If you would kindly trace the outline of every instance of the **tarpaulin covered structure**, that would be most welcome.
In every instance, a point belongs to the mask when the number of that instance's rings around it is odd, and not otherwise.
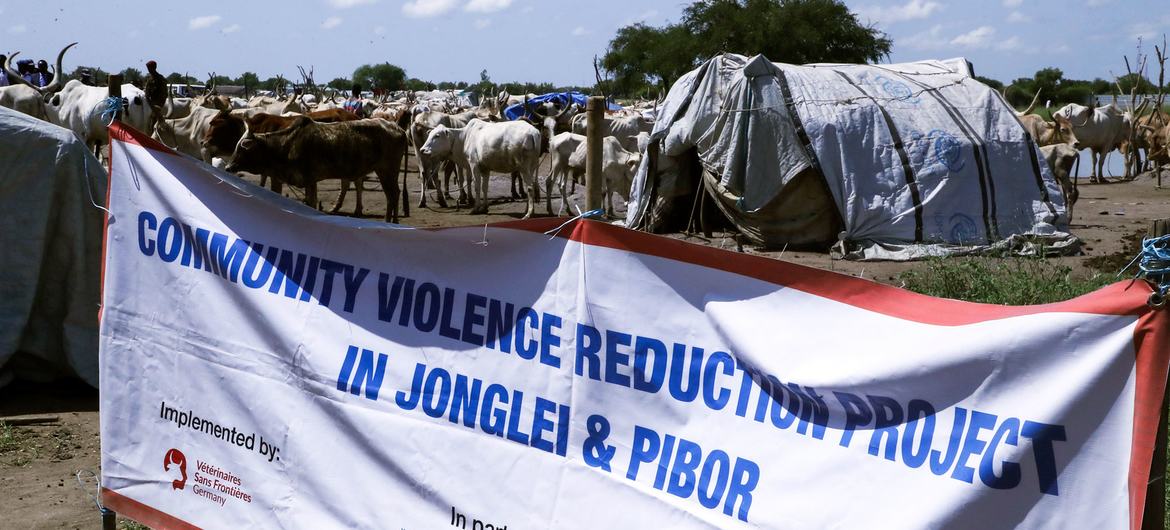
[[[691,202],[674,200],[691,197],[700,182],[718,206],[750,240],[765,245],[837,243],[848,256],[860,259],[901,259],[1002,248],[1029,252],[1041,241],[1048,248],[1075,248],[1076,239],[1067,233],[1067,211],[1061,189],[1013,111],[995,91],[974,79],[967,62],[961,59],[886,65],[815,64],[802,66],[773,63],[766,58],[725,54],[714,58],[680,78],[670,90],[652,136],[662,148],[655,172],[646,160],[635,178],[626,226],[655,230],[669,215],[674,201],[690,208]]]
[[[550,101],[560,109],[570,105],[576,105],[584,111],[589,96],[581,93],[575,92],[558,92],[545,94],[528,99],[530,105],[540,105]],[[505,119],[512,120],[523,118],[531,120],[536,119],[523,103],[519,103],[506,107],[503,112]],[[622,110],[621,106],[611,102],[607,102],[607,110],[613,111]]]
[[[71,131],[0,106],[0,222],[0,387],[13,377],[48,379],[63,376],[76,376],[97,387],[97,315],[100,284],[102,213],[98,206],[104,203],[108,177],[100,163]]]

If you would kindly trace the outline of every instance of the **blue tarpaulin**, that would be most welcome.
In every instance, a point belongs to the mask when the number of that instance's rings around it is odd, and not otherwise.
[[[538,105],[550,101],[554,102],[559,108],[563,108],[568,105],[575,104],[579,105],[581,109],[585,108],[588,96],[579,92],[559,92],[557,93],[550,93],[534,97],[528,100],[531,105]],[[530,112],[524,108],[524,103],[520,103],[505,108],[503,113],[506,120],[514,120],[526,117],[529,119],[534,119]],[[607,103],[607,107],[609,111],[616,111],[623,108],[612,101]]]

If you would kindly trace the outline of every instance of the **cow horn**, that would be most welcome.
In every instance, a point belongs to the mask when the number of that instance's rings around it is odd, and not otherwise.
[[[56,60],[56,72],[51,82],[46,86],[41,88],[42,94],[48,95],[56,92],[60,90],[62,85],[61,80],[63,78],[62,61],[66,51],[77,44],[77,42],[73,42],[62,49],[59,53]]]
[[[1038,88],[1029,106],[1022,112],[1017,114],[1021,116],[1029,114],[1033,112],[1038,101],[1042,88]]]
[[[570,95],[568,100],[564,108],[553,118],[559,122],[562,117],[571,109],[574,104],[572,100],[572,96]]]
[[[12,70],[11,63],[12,59],[21,53],[17,51],[7,57],[3,65],[4,70],[11,82],[23,84],[32,88],[43,94],[40,88],[31,84],[24,80],[20,73],[13,69]]]

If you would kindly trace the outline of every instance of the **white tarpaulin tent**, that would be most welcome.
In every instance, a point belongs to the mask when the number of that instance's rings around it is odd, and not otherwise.
[[[103,167],[71,131],[0,106],[0,308],[0,387],[14,376],[35,379],[76,376],[97,387],[97,319],[101,268],[102,211],[94,205],[104,203],[108,179]]]
[[[637,172],[626,226],[653,228],[656,202],[683,195],[686,179],[667,174],[697,157],[707,192],[718,199],[715,204],[752,240],[765,245],[839,242],[850,257],[862,259],[910,259],[925,255],[969,252],[1000,247],[1033,252],[1040,241],[1050,248],[1075,247],[1075,238],[1065,232],[1068,220],[1061,189],[1013,111],[996,92],[973,78],[965,59],[885,65],[793,65],[773,63],[764,57],[719,55],[678,80],[669,91],[652,137],[660,142],[662,157],[653,176],[647,160]]]

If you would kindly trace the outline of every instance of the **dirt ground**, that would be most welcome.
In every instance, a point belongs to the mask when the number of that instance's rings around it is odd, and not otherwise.
[[[54,423],[28,426],[0,425],[0,529],[55,528],[98,528],[100,523],[99,513],[87,493],[78,487],[77,472],[99,472],[98,393],[78,382],[40,385],[19,382],[0,389],[0,418],[52,415]],[[1152,218],[1170,217],[1170,188],[1157,189],[1150,178],[1131,182],[1096,185],[1080,184],[1081,197],[1071,231],[1084,241],[1084,255],[1056,258],[1074,269],[1074,274],[1088,275],[1095,272],[1084,264],[1090,259],[1111,256],[1115,262],[1121,258],[1124,237],[1146,228]],[[410,175],[411,215],[400,220],[403,224],[419,227],[475,225],[518,219],[524,212],[524,202],[510,199],[508,178],[500,176],[493,177],[490,196],[494,197],[490,215],[469,215],[467,207],[457,208],[452,200],[447,208],[438,207],[431,191],[427,208],[418,207],[418,181],[416,173]],[[899,273],[924,265],[920,263],[861,263],[830,260],[827,254],[804,252],[761,252],[746,246],[745,251],[896,285]],[[363,198],[366,218],[380,219],[385,211],[386,201],[374,180],[369,180]],[[736,250],[732,234],[716,233],[712,239],[680,235],[669,236],[697,243]],[[332,205],[340,189],[336,181],[322,182],[321,198],[327,208]],[[351,192],[342,208],[342,213],[353,213],[354,196]],[[579,186],[569,202],[583,205],[583,187]],[[86,486],[93,493],[96,482],[91,477]],[[285,194],[299,199],[299,194],[286,188]],[[537,209],[538,216],[546,215],[542,202]],[[559,205],[559,196],[554,195],[554,211]],[[120,522],[122,528],[137,527]]]

